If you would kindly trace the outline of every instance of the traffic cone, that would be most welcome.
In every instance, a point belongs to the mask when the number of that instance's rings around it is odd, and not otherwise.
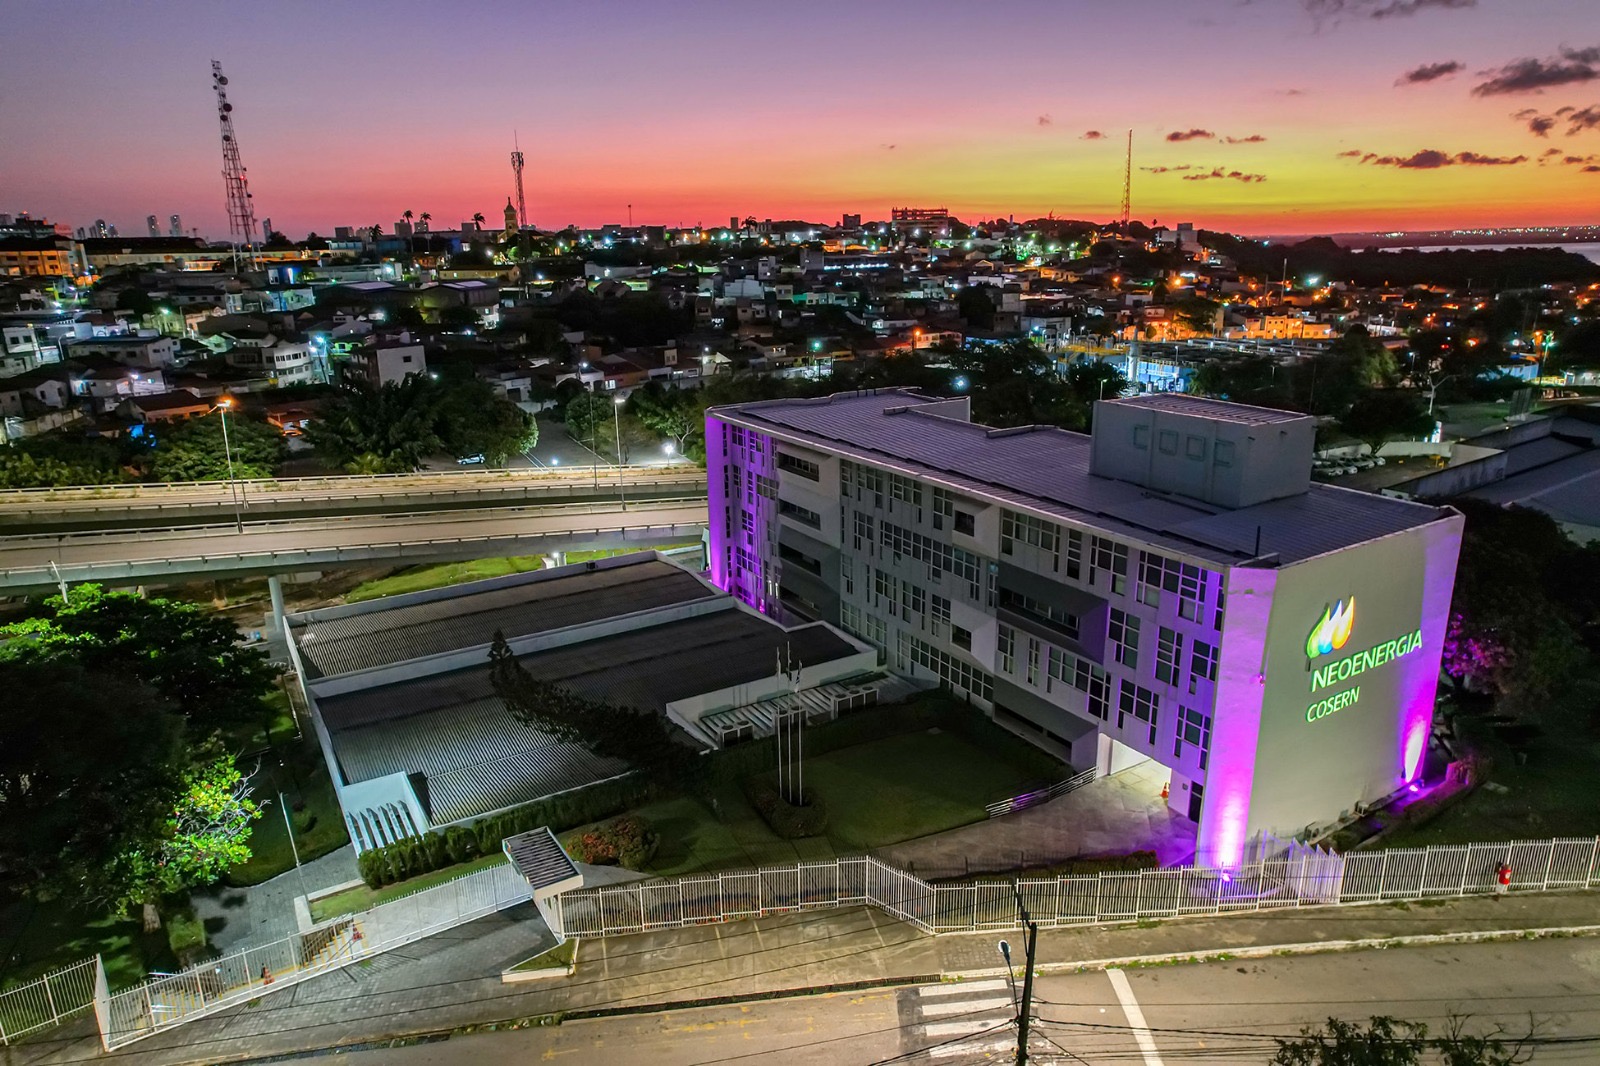
[[[1161,792],[1161,798],[1166,801],[1170,796],[1170,780],[1169,782],[1164,783]]]
[[[359,924],[352,924],[352,935],[351,939],[353,943],[362,941],[364,938]]]
[[[268,966],[263,965],[261,973],[261,980],[263,984],[272,984],[274,979]]]

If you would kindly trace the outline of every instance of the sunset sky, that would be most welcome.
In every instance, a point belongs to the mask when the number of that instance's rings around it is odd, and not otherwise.
[[[512,186],[508,156],[515,129],[526,154],[529,216],[541,228],[624,221],[630,201],[637,223],[724,225],[731,214],[835,222],[843,211],[884,218],[893,204],[944,205],[967,219],[1002,214],[1110,218],[1120,202],[1126,130],[1134,130],[1133,212],[1137,217],[1258,233],[1600,222],[1600,17],[1595,0],[1017,0],[1000,3],[874,0],[493,2],[167,2],[63,4],[55,0],[11,0],[4,7],[10,45],[0,69],[0,212],[28,211],[80,226],[102,216],[126,234],[143,234],[145,215],[177,212],[211,238],[226,236],[210,59],[223,61],[258,214],[293,236],[343,225],[391,225],[407,207],[448,228],[478,210],[497,220]]]

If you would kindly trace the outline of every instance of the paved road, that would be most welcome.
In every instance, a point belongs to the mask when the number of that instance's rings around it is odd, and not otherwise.
[[[1600,1062],[1600,944],[1581,939],[1377,951],[1091,973],[1037,979],[1032,1060],[1039,1063],[1266,1063],[1274,1052],[1273,1036],[1291,1036],[1332,1016],[1361,1020],[1382,1013],[1444,1029],[1452,1014],[1469,1015],[1468,1030],[1482,1032],[1498,1024],[1525,1033],[1531,1013],[1537,1035],[1534,1064]],[[567,1023],[557,1027],[453,1037],[446,1041],[342,1055],[349,1066],[485,1066],[555,1060],[580,1066],[643,1062],[666,1066],[733,1062],[868,1063],[908,1054],[913,1063],[1009,1062],[1016,1042],[1009,988],[999,979],[834,995]]]
[[[623,468],[532,470],[460,469],[430,473],[360,477],[338,476],[285,479],[71,487],[54,489],[0,491],[0,530],[17,533],[32,530],[69,531],[110,528],[149,527],[231,520],[237,504],[245,518],[330,516],[380,512],[412,512],[588,499],[663,498],[705,494],[705,472],[696,467],[655,465]]]
[[[204,574],[279,572],[369,561],[416,561],[634,545],[648,547],[694,537],[707,522],[705,499],[691,496],[690,500],[637,503],[624,508],[613,502],[258,522],[246,522],[241,533],[231,524],[168,529],[0,537],[0,592],[52,587],[57,579],[131,581]]]

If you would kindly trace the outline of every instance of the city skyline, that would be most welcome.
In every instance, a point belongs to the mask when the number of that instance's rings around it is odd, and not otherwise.
[[[1133,216],[1257,234],[1592,223],[1600,186],[1600,33],[1585,35],[1584,0],[1297,0],[1151,1],[1117,13],[1092,4],[1019,4],[998,11],[964,4],[781,7],[618,3],[536,9],[486,2],[446,11],[399,3],[380,21],[357,9],[324,5],[150,4],[134,27],[87,16],[67,47],[19,55],[2,76],[5,206],[85,227],[101,217],[138,233],[147,214],[177,214],[215,240],[227,234],[208,61],[222,60],[258,215],[290,234],[393,222],[406,210],[431,213],[436,230],[484,212],[495,225],[512,189],[512,136],[526,153],[529,221],[540,228],[626,222],[718,226],[732,215],[833,221],[846,212],[884,218],[895,203],[939,204],[968,219],[1001,215],[1113,218],[1121,202],[1126,130],[1134,130]],[[12,25],[24,39],[49,35],[50,7],[30,2],[13,9]],[[87,101],[68,116],[58,114],[63,83]]]

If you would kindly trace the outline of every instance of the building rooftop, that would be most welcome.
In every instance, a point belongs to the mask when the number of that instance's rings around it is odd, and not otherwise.
[[[1137,407],[1248,425],[1263,425],[1301,420],[1310,416],[1299,413],[1215,400],[1178,393],[1165,392],[1107,401],[1122,406]]]
[[[900,470],[953,489],[1226,565],[1274,554],[1285,565],[1438,520],[1447,514],[1440,508],[1313,483],[1305,493],[1233,510],[1089,474],[1091,437],[1051,427],[990,428],[968,421],[966,401],[935,400],[910,390],[876,390],[809,400],[774,400],[712,410],[711,415],[803,444],[807,441],[849,457]],[[1260,412],[1290,420],[1305,416],[1191,398],[1190,403],[1220,408],[1235,420]],[[1182,413],[1206,415],[1188,405]]]
[[[628,769],[621,761],[599,757],[580,745],[565,743],[513,717],[493,691],[487,654],[482,665],[316,699],[341,769],[350,784],[398,773],[421,775],[419,794],[435,824],[452,821],[614,776]],[[520,656],[517,661],[536,678],[559,683],[584,697],[658,713],[672,701],[771,677],[785,645],[799,663],[813,664],[854,654],[858,650],[820,623],[788,631],[730,604],[728,609]]]
[[[409,601],[392,607],[326,618],[318,611],[291,625],[308,677],[319,678],[390,665],[415,658],[491,643],[497,630],[509,639],[562,629],[617,616],[715,597],[720,594],[677,566],[655,559],[629,565],[546,578],[535,573],[508,585],[497,581],[451,590],[428,602]]]

